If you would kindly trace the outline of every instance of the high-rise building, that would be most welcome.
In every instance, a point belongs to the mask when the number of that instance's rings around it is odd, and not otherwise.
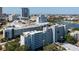
[[[53,32],[52,28],[48,28],[47,27],[43,28],[43,44],[46,45],[53,43]]]
[[[29,26],[23,26],[26,24],[21,24],[21,21],[19,24],[18,21],[14,21],[13,23],[9,24],[9,26],[7,25],[8,26],[3,29],[4,34],[3,32],[3,35],[4,37],[9,38],[11,38],[16,37],[20,35],[24,32],[37,30],[42,30],[44,26],[45,28],[48,24],[47,22],[45,25],[45,23],[37,25],[37,24]],[[13,28],[14,30],[14,31],[11,29],[8,28]],[[14,34],[15,35],[10,35],[12,34]],[[7,31],[8,34],[6,34]],[[13,31],[13,32],[12,33],[12,31]],[[6,35],[8,36],[5,36]],[[9,36],[10,36],[11,37],[9,37]],[[11,34],[10,34],[10,33],[11,33]]]
[[[26,45],[32,50],[37,50],[39,48],[43,47],[43,32],[41,31],[34,31],[30,32],[24,32],[22,36],[21,34],[21,38],[20,41],[21,45]]]
[[[2,14],[2,7],[0,7],[0,17]]]
[[[53,26],[52,25],[53,33],[53,42],[63,42],[65,34],[66,34],[66,26],[65,25],[61,25],[57,24]]]
[[[22,8],[22,17],[29,17],[29,9],[27,8]]]

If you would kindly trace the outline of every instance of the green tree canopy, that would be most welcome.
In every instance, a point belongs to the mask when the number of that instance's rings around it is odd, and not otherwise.
[[[50,44],[50,45],[44,47],[43,50],[46,51],[61,51],[66,49],[58,45],[54,44]]]
[[[28,49],[29,48],[25,45],[23,45],[18,47],[14,50],[19,51],[27,51]]]
[[[69,35],[71,34],[67,34],[66,36],[65,34],[65,38],[66,42],[73,44],[76,44],[77,42],[77,40],[73,39],[75,38]]]
[[[13,51],[18,47],[21,45],[17,42],[13,41],[11,42],[7,42],[5,45],[7,51]]]

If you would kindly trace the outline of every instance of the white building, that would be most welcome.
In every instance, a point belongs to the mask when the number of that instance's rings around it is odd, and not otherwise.
[[[17,17],[20,15],[12,14],[10,16],[9,14],[8,20],[11,21],[17,20]]]
[[[77,40],[79,40],[79,31],[74,31],[69,34]]]
[[[20,41],[21,45],[27,45],[30,49],[35,50],[41,47],[43,47],[43,32],[41,31],[33,31],[29,32],[24,32],[22,36],[21,34],[21,38]]]
[[[14,37],[14,29],[12,27],[8,27],[6,30],[6,27],[3,31],[3,36],[5,39],[5,36],[8,40],[9,37],[9,39]]]
[[[10,38],[10,39],[14,37],[14,38],[22,34],[23,32],[27,32],[27,31],[42,30],[43,29],[43,27],[46,27],[48,25],[48,23],[34,24],[34,25],[29,25],[28,27],[26,24],[21,24],[21,23],[16,24],[17,22],[12,23],[11,26],[8,27],[6,27],[3,30],[4,33],[3,33],[3,37],[5,37],[5,38]],[[7,36],[5,34],[6,31],[8,33],[9,32],[9,34],[7,34]],[[11,37],[6,37],[10,35]],[[9,28],[12,28],[12,29],[9,29]],[[13,31],[12,33],[11,31]],[[10,34],[12,34],[12,36]],[[9,31],[10,30],[10,31]]]
[[[37,16],[36,23],[40,24],[38,23],[41,23],[47,22],[47,17],[44,15],[40,15],[38,18]]]
[[[37,20],[38,18],[38,16],[31,16],[30,19],[30,21],[34,21],[33,22]]]

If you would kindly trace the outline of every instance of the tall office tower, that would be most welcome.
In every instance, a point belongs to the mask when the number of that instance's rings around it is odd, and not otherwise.
[[[0,7],[0,17],[2,14],[2,7]]]
[[[29,15],[29,9],[27,8],[22,8],[22,17],[28,17]]]
[[[32,50],[36,50],[42,47],[43,47],[43,32],[41,31],[34,31],[30,32],[24,32],[22,36],[21,34],[21,38],[20,41],[21,45],[26,45]]]

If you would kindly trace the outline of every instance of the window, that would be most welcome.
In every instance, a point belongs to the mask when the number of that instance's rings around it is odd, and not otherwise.
[[[56,32],[59,33],[59,31]]]

